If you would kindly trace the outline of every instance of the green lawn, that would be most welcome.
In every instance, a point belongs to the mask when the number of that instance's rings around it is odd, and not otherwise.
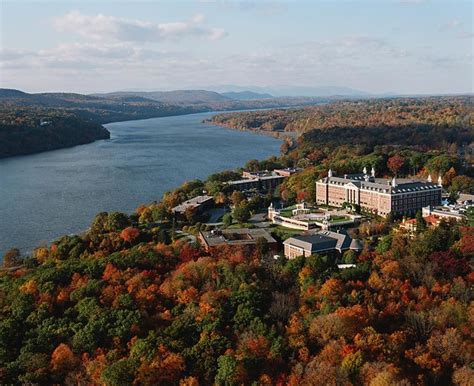
[[[349,221],[350,219],[350,217],[344,216],[333,216],[335,217],[331,217],[330,223],[336,224],[342,222]]]
[[[243,224],[237,223],[235,223],[226,228],[228,229],[232,229],[245,228],[253,228],[255,227],[254,224],[248,223],[241,223]]]
[[[292,229],[288,228],[278,225],[279,226],[275,226],[268,229],[271,233],[275,235],[282,240],[284,240],[290,237],[301,234],[304,231],[300,230]]]
[[[292,211],[291,209],[287,209],[280,211],[280,215],[283,217],[291,218],[293,216]]]

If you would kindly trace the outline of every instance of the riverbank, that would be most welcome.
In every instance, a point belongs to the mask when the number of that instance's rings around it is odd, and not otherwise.
[[[5,158],[23,155],[33,154],[71,147],[91,143],[98,140],[109,139],[110,135],[109,131],[100,124],[87,121],[83,119],[69,115],[70,116],[56,116],[46,119],[39,120],[33,117],[23,117],[24,119],[13,124],[8,124],[4,123],[0,124],[0,158]]]
[[[236,131],[202,123],[204,119],[210,117],[213,113],[193,114],[105,124],[106,129],[111,132],[111,139],[74,147],[18,157],[0,159],[0,194],[2,201],[0,208],[0,217],[14,221],[0,221],[0,256],[12,247],[17,247],[24,253],[43,243],[49,243],[61,235],[78,233],[88,228],[95,215],[102,211],[116,211],[132,213],[138,205],[159,200],[165,192],[176,188],[186,181],[207,178],[210,174],[243,166],[250,159],[266,159],[273,155],[278,155],[281,143],[278,139]]]
[[[254,134],[261,135],[278,139],[283,140],[283,141],[288,139],[295,140],[299,137],[300,133],[296,132],[278,131],[272,131],[257,129],[239,127],[229,124],[222,123],[213,121],[211,117],[211,119],[205,122],[216,126],[223,127],[234,130],[245,132],[249,132]]]

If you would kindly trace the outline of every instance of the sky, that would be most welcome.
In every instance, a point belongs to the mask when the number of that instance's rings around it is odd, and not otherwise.
[[[347,87],[371,93],[428,94],[465,93],[473,91],[473,6],[471,1],[438,0],[318,1],[218,1],[111,1],[40,1],[2,0],[0,4],[1,22],[0,49],[0,87],[20,89],[27,92],[61,91],[87,93],[134,89],[157,90],[207,88],[231,85],[269,87],[286,86],[326,87]]]

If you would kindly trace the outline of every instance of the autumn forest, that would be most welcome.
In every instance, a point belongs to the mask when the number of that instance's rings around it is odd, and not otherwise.
[[[218,114],[212,122],[239,129],[297,132],[299,136],[285,139],[279,157],[249,161],[242,169],[253,171],[292,167],[299,170],[269,194],[251,197],[231,191],[225,182],[238,178],[242,170],[217,172],[204,180],[188,181],[156,202],[140,205],[134,213],[104,212],[95,216],[87,233],[63,236],[50,244],[38,246],[30,256],[23,256],[14,248],[5,255],[0,278],[0,384],[123,385],[371,385],[472,385],[474,370],[472,327],[474,323],[474,304],[472,300],[474,244],[474,214],[471,210],[463,221],[442,220],[438,227],[428,227],[421,219],[414,235],[399,230],[400,218],[374,216],[350,230],[352,235],[365,241],[362,253],[319,254],[291,259],[275,256],[263,242],[253,249],[223,246],[207,253],[196,240],[199,230],[210,228],[199,214],[191,212],[177,222],[171,208],[206,191],[219,207],[229,206],[234,209],[228,223],[247,224],[250,215],[261,212],[272,202],[281,201],[288,205],[315,202],[315,182],[331,168],[341,174],[360,172],[364,166],[374,166],[379,176],[442,178],[447,199],[455,202],[460,193],[474,193],[474,170],[466,148],[473,142],[472,97],[444,97],[343,101],[307,108]],[[279,228],[272,228],[272,235],[279,243],[289,236]],[[340,262],[352,264],[348,269],[337,268]]]

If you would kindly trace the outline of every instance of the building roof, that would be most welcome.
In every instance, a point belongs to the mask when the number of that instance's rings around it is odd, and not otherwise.
[[[433,215],[427,215],[429,216],[424,216],[423,218],[428,225],[437,225],[440,221],[440,219]],[[415,218],[411,218],[403,221],[400,225],[400,226],[405,228],[408,226],[415,226],[417,223],[417,219]]]
[[[474,195],[472,194],[470,194],[460,193],[457,202],[474,202]]]
[[[179,205],[172,208],[172,211],[175,212],[182,213],[186,211],[187,210],[185,209],[198,207],[204,203],[206,203],[213,199],[213,196],[203,195],[202,196],[198,196],[184,202]]]
[[[286,177],[279,175],[266,175],[268,176],[264,176],[252,178],[246,178],[238,180],[227,181],[225,184],[231,185],[235,185],[248,183],[261,181],[272,180],[276,180],[283,179]]]
[[[252,171],[254,172],[248,171],[243,171],[242,176],[245,178],[253,178],[267,176],[272,174],[270,171],[266,170],[262,170],[258,171]]]
[[[212,231],[200,231],[201,236],[205,241],[209,247],[212,247],[224,244],[233,245],[251,245],[256,243],[259,238],[264,238],[269,243],[276,243],[276,241],[265,229],[257,228],[253,229],[245,228],[241,228],[237,229],[228,229]]]
[[[352,239],[351,243],[349,247],[349,249],[357,251],[362,251],[364,247],[364,246],[363,242],[359,239]]]
[[[361,241],[353,239],[345,232],[335,232],[327,230],[321,230],[323,231],[310,232],[291,237],[284,241],[284,245],[289,245],[301,248],[312,253],[335,249],[339,251],[350,249],[358,250],[362,250],[363,246]]]
[[[430,225],[437,225],[440,221],[441,220],[437,217],[433,215],[429,215],[425,217],[423,217],[426,223]]]
[[[356,179],[351,179],[348,174],[347,178],[337,177],[326,177],[320,180],[321,182],[333,185],[346,186],[344,185],[352,184],[363,190],[371,190],[383,193],[394,194],[401,193],[405,193],[428,190],[441,189],[441,187],[435,183],[419,181],[411,181],[399,183],[395,186],[392,186],[388,180],[386,184],[379,182],[374,182]]]
[[[274,169],[274,173],[278,174],[282,173],[283,174],[293,174],[303,169],[299,168],[284,168],[282,169]]]

